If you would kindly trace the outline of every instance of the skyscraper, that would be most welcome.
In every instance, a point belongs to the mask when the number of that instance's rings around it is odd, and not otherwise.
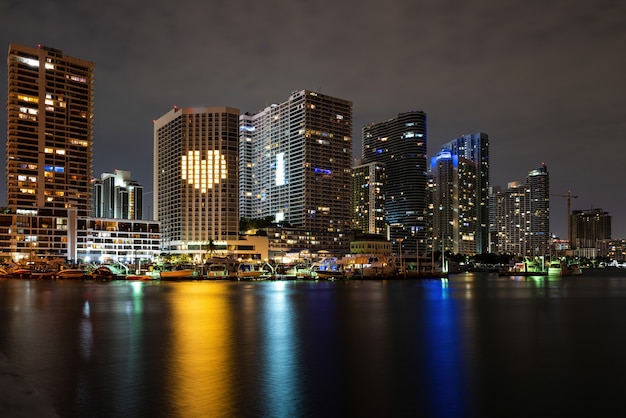
[[[176,253],[192,253],[199,257],[209,252],[210,245],[226,246],[226,241],[238,239],[239,223],[238,190],[238,151],[239,109],[227,107],[179,108],[175,107],[154,122],[154,199],[156,219],[161,222],[162,242],[165,251]]]
[[[351,226],[350,190],[351,186],[352,128],[352,102],[308,90],[294,91],[285,103],[271,105],[256,113],[241,115],[240,163],[241,171],[240,211],[253,218],[270,218],[303,230],[310,250],[326,250],[338,253],[348,252]]]
[[[35,48],[10,43],[8,57],[8,134],[6,146],[6,175],[8,207],[19,213],[44,213],[54,216],[65,216],[70,208],[75,209],[78,216],[88,216],[90,208],[92,159],[94,124],[93,114],[94,78],[95,63],[65,55],[59,50],[42,46]]]
[[[477,173],[477,164],[459,155],[454,155],[448,151],[442,151],[432,158],[430,172],[433,183],[431,187],[433,207],[433,242],[436,250],[450,251],[456,254],[476,255],[477,247],[476,237],[477,233],[477,208],[474,204],[475,196],[475,188]]]
[[[476,253],[484,253],[488,252],[489,242],[489,189],[490,185],[489,154],[489,139],[486,133],[479,132],[474,134],[468,134],[453,140],[443,145],[442,149],[462,158],[466,161],[470,161],[474,163],[476,167],[476,175],[473,181],[472,190],[472,195],[465,196],[468,201],[468,205],[474,206],[473,211],[475,211],[475,232],[474,234]]]
[[[495,216],[495,225],[497,237],[496,250],[501,253],[509,253],[527,256],[540,256],[549,254],[550,235],[549,230],[550,226],[549,217],[549,174],[544,163],[542,166],[529,172],[525,183],[519,182],[509,183],[508,189],[496,193],[494,200],[496,205]]]
[[[546,165],[542,163],[542,166],[529,172],[527,180],[530,190],[530,249],[532,255],[543,255],[548,254],[549,250],[550,236],[550,215],[549,211],[550,205],[549,174]]]
[[[386,237],[387,228],[384,203],[386,179],[385,167],[383,164],[375,163],[364,164],[353,167],[352,182],[352,210],[353,230],[361,232],[365,234],[376,234]]]
[[[385,165],[387,178],[385,201],[386,220],[390,227],[390,238],[395,241],[401,238],[406,252],[415,252],[417,247],[422,253],[426,248],[427,173],[427,125],[426,114],[421,111],[409,111],[384,122],[370,124],[362,128],[363,149],[362,154],[362,163],[380,162]]]
[[[142,219],[143,191],[143,187],[137,182],[131,179],[131,175],[130,171],[116,169],[114,173],[103,173],[100,179],[92,179],[92,186],[93,190],[92,197],[92,216],[98,218],[130,219],[128,220]]]

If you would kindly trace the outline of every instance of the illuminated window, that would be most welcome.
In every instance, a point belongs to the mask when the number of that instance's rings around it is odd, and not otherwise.
[[[221,155],[219,151],[206,151],[206,157],[203,159],[199,151],[189,151],[186,155],[182,155],[181,164],[182,179],[195,188],[203,193],[212,188],[214,184],[218,184],[221,179],[227,179],[227,170],[225,156]]]
[[[32,67],[39,67],[39,61],[35,59],[23,57],[17,57],[17,61],[23,63]]]
[[[17,98],[21,101],[33,103],[38,103],[38,98],[34,96],[25,95],[21,94],[18,94]]]

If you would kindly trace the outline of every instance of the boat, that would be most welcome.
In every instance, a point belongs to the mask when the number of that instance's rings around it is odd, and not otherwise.
[[[570,269],[572,275],[578,275],[582,274],[582,269],[581,269],[579,264],[577,263],[573,263],[568,265],[568,269]]]
[[[107,266],[101,265],[95,269],[90,272],[87,276],[91,278],[91,279],[103,281],[113,280],[117,278],[117,276],[111,268]]]
[[[66,269],[56,272],[54,277],[57,279],[83,279],[86,277],[87,271],[82,269]]]
[[[131,274],[133,275],[128,275],[124,277],[125,280],[134,281],[144,281],[155,280],[155,276],[146,274]]]
[[[323,279],[327,280],[332,279],[337,279],[344,278],[346,275],[342,265],[336,257],[326,257],[322,259],[315,262],[311,265],[309,277],[313,279]]]
[[[160,271],[159,276],[161,280],[176,280],[191,279],[197,277],[197,273],[196,269],[191,266],[179,265],[172,269]]]
[[[230,279],[230,271],[226,263],[213,263],[208,266],[207,273],[207,278],[212,279]]]
[[[237,278],[240,280],[257,280],[263,277],[267,276],[267,271],[263,269],[263,265],[259,262],[249,261],[244,261],[237,264]]]
[[[32,271],[29,268],[23,267],[18,266],[11,270],[8,277],[22,279],[30,279]]]
[[[271,278],[279,280],[286,280],[307,279],[311,279],[311,272],[309,264],[302,262],[296,263],[282,263],[276,266],[274,273]]]
[[[548,265],[548,276],[571,276],[573,273],[573,269],[570,269],[566,263],[562,261],[558,260],[551,260]]]

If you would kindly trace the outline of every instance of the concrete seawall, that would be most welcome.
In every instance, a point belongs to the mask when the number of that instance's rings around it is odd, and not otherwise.
[[[21,376],[13,369],[4,355],[0,352],[0,417],[5,418],[59,418],[59,416],[49,404],[31,387],[26,383],[25,379]]]

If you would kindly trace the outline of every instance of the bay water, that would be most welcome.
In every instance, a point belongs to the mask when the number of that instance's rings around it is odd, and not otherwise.
[[[626,272],[617,269],[587,270],[580,276],[560,278],[532,277],[502,277],[492,273],[462,273],[445,280],[295,281],[192,281],[188,282],[0,280],[0,350],[32,387],[64,417],[460,417],[625,416],[626,407],[622,401],[626,388]]]

